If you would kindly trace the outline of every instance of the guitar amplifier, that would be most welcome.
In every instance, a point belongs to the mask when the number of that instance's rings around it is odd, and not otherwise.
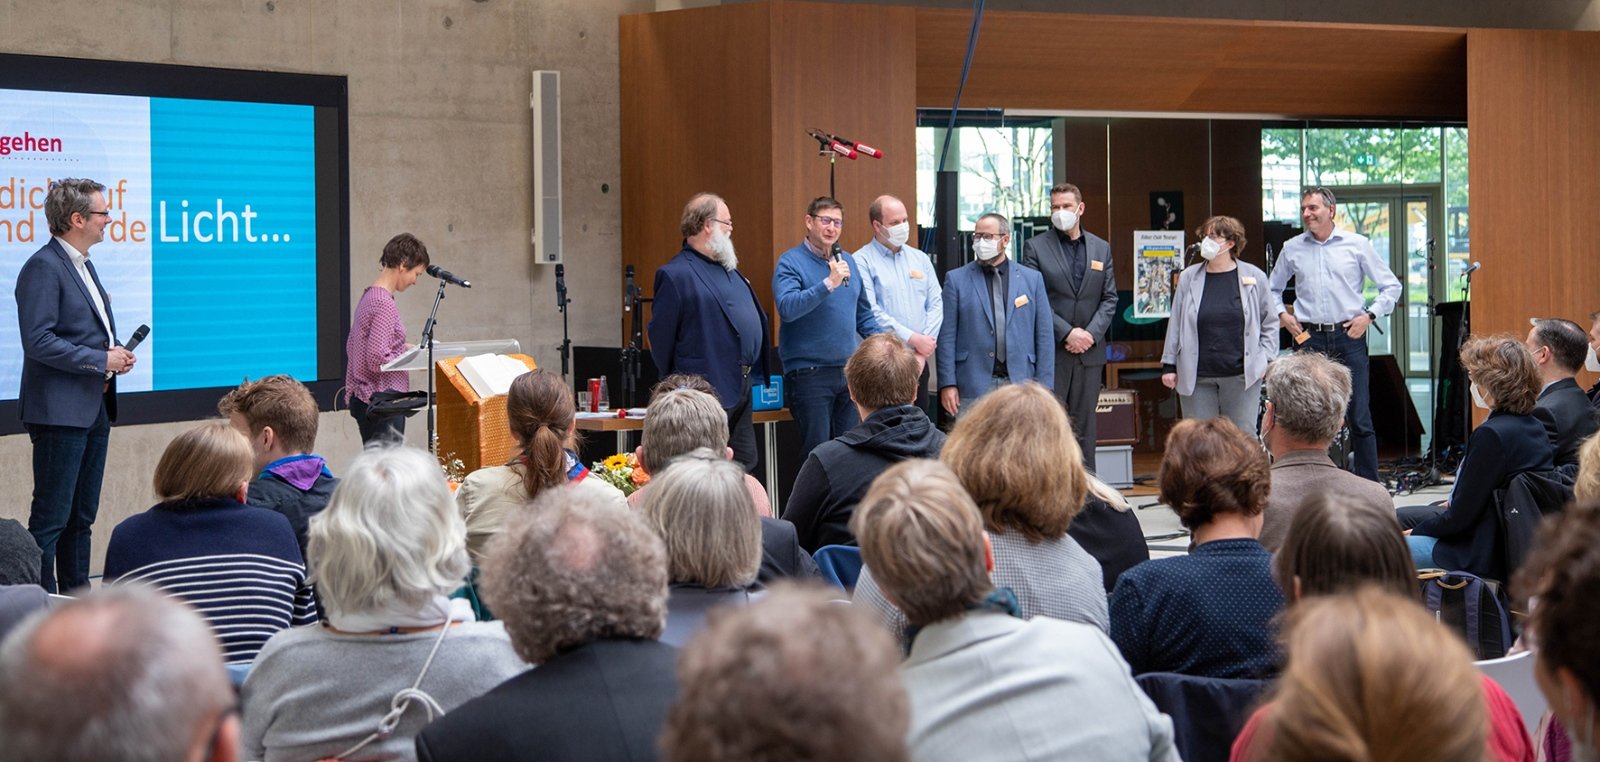
[[[1138,392],[1131,389],[1102,389],[1099,394],[1096,412],[1096,445],[1131,445],[1139,440],[1138,410]]]

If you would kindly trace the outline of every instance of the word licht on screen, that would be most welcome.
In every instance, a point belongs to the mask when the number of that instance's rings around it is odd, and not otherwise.
[[[258,215],[247,202],[237,211],[227,209],[223,199],[217,198],[214,211],[207,209],[189,212],[189,200],[181,200],[175,223],[169,225],[169,208],[166,199],[157,203],[157,219],[158,241],[165,242],[289,242],[290,234],[258,234],[251,228]]]

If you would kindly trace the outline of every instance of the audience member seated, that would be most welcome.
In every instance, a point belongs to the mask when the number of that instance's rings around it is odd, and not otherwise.
[[[1307,498],[1290,524],[1282,549],[1274,556],[1273,575],[1292,606],[1316,596],[1351,593],[1369,585],[1413,602],[1418,600],[1416,570],[1396,516],[1387,500],[1381,506],[1349,493],[1324,493]],[[1502,688],[1487,676],[1479,674],[1489,724],[1488,748],[1494,759],[1504,762],[1532,762],[1533,746],[1517,708]],[[1271,703],[1257,710],[1235,742],[1233,760],[1250,759],[1248,750],[1258,743],[1255,735],[1273,708]]]
[[[954,473],[981,511],[995,557],[994,585],[1012,590],[1024,618],[1043,616],[1093,625],[1103,631],[1109,626],[1100,564],[1069,533],[1069,526],[1084,504],[1088,479],[1078,445],[1062,405],[1047,388],[1032,382],[998,387],[964,409],[939,458]],[[882,593],[869,563],[865,565],[854,592],[854,602],[872,607],[897,637],[905,636],[906,616]]]
[[[1328,453],[1331,445],[1343,425],[1351,392],[1351,374],[1348,368],[1320,353],[1300,352],[1276,359],[1269,365],[1265,381],[1268,399],[1260,426],[1261,439],[1271,455],[1271,491],[1263,514],[1260,542],[1268,551],[1278,551],[1297,508],[1310,496],[1331,493],[1344,493],[1393,508],[1392,498],[1381,484],[1358,476],[1335,465]]]
[[[656,449],[665,455],[658,458],[663,467],[674,456],[701,446],[712,446],[709,442],[715,438],[707,432],[696,431],[694,436],[678,438],[675,432],[656,427]],[[704,393],[721,403],[715,389],[702,375],[674,373],[663,378],[652,387],[650,398],[653,402],[669,391],[690,390]],[[769,518],[775,516],[770,498],[763,483],[753,475],[747,474],[746,485],[750,491],[759,515]],[[636,449],[636,458],[643,465],[644,436],[641,431],[641,444]],[[637,505],[638,492],[629,495],[630,504]],[[723,442],[722,447],[727,448],[729,438],[726,434],[719,439]],[[648,419],[643,428],[650,429]],[[726,410],[722,418],[726,422]]]
[[[844,366],[845,382],[862,423],[813,449],[801,467],[782,515],[796,526],[801,546],[811,553],[826,545],[856,545],[856,539],[849,530],[851,513],[876,476],[894,464],[912,458],[937,458],[946,438],[914,403],[922,366],[917,355],[891,332],[865,338]]]
[[[1525,471],[1549,471],[1554,468],[1551,443],[1543,425],[1532,415],[1540,389],[1539,375],[1532,356],[1522,343],[1507,335],[1470,338],[1461,350],[1460,359],[1470,379],[1475,405],[1491,410],[1486,420],[1472,431],[1449,499],[1444,507],[1427,507],[1425,513],[1402,514],[1402,521],[1422,519],[1408,530],[1408,541],[1417,568],[1437,568],[1469,572],[1483,578],[1505,581],[1508,577],[1501,549],[1500,518],[1493,493],[1506,487],[1514,476]]]
[[[528,509],[510,518],[500,538],[492,542],[483,571],[485,593],[500,616],[518,654],[537,667],[512,678],[426,727],[416,738],[417,757],[421,761],[654,759],[656,739],[677,691],[676,649],[657,641],[663,629],[667,595],[667,565],[664,545],[638,514],[597,493],[566,489],[545,491]]]
[[[463,583],[470,567],[463,524],[435,457],[419,449],[372,447],[352,462],[324,511],[311,519],[309,534],[311,572],[325,609],[323,626],[282,630],[264,646],[242,688],[244,754],[250,760],[373,759],[414,759],[414,734],[437,713],[455,708],[526,669],[499,623],[473,623],[469,604],[446,597]]]
[[[1551,711],[1570,744],[1570,760],[1600,760],[1600,640],[1600,617],[1595,616],[1595,602],[1600,599],[1600,503],[1578,503],[1541,528],[1534,552],[1515,580],[1519,598],[1535,600],[1524,634],[1535,646],[1534,675]]]
[[[899,655],[889,637],[858,609],[836,603],[824,591],[785,583],[751,607],[718,611],[705,631],[687,645],[679,661],[680,698],[670,712],[659,746],[666,762],[812,762],[820,760],[872,760],[876,762],[906,762],[907,699],[898,674]]]
[[[458,489],[456,500],[466,524],[468,549],[474,566],[481,564],[487,542],[500,531],[507,519],[544,491],[568,483],[581,492],[590,492],[623,505],[625,498],[619,490],[598,477],[591,477],[575,451],[577,431],[573,393],[562,376],[540,368],[517,376],[508,391],[506,405],[508,426],[521,451],[509,464],[479,469],[468,475]]]
[[[726,413],[713,395],[689,387],[706,384],[699,376],[668,376],[683,382],[680,387],[662,388],[666,382],[658,384],[644,421],[640,447],[636,451],[639,462],[657,479],[676,458],[702,448],[733,458],[733,451],[728,446],[728,427]],[[814,559],[798,545],[795,527],[787,521],[760,514],[759,505],[767,500],[765,489],[747,473],[743,483],[757,509],[761,532],[762,558],[757,580],[765,584],[786,577],[816,577],[818,572]],[[649,482],[629,496],[629,503],[638,507],[653,489]]]
[[[1540,378],[1541,386],[1533,414],[1544,426],[1552,444],[1554,461],[1557,467],[1574,467],[1578,460],[1578,448],[1600,429],[1600,419],[1583,390],[1576,382],[1575,376],[1582,367],[1588,350],[1587,337],[1580,325],[1565,319],[1534,319],[1525,344],[1534,358]]]
[[[1579,503],[1587,503],[1600,502],[1600,437],[1591,437],[1580,449],[1579,465],[1573,488],[1575,501]]]
[[[1160,713],[1133,680],[1128,667],[1104,632],[1094,626],[1042,617],[1023,620],[1010,591],[991,582],[992,557],[979,510],[947,467],[934,461],[908,461],[884,471],[857,507],[851,525],[882,592],[902,608],[910,626],[910,649],[901,671],[912,706],[908,744],[915,760],[962,762],[980,759],[1178,760],[1171,720]]]
[[[210,628],[191,609],[151,590],[134,585],[99,589],[26,621],[0,647],[0,759],[13,761],[92,760],[99,762],[140,762],[160,760],[204,760],[228,762],[239,759],[239,724],[232,687]]]
[[[31,613],[46,606],[49,600],[48,593],[40,586],[41,552],[34,538],[21,523],[13,519],[0,519],[0,640]]]
[[[253,382],[247,381],[228,393],[218,404],[219,413],[249,439],[254,455],[255,475],[249,486],[248,505],[270,509],[282,514],[289,520],[301,552],[305,555],[309,519],[325,507],[337,483],[321,456],[313,454],[319,424],[319,409],[309,390],[298,381],[287,375],[272,375]]]
[[[316,623],[318,615],[303,559],[288,520],[281,514],[245,505],[254,458],[248,440],[226,422],[214,419],[184,432],[169,444],[156,466],[153,488],[162,501],[146,512],[129,517],[115,527],[107,548],[102,579],[107,583],[140,583],[154,586],[194,606],[211,623],[229,664],[248,665],[272,635],[288,627]]]
[[[1074,516],[1068,530],[1069,535],[1075,540],[1100,563],[1105,590],[1109,594],[1114,588],[1116,581],[1123,572],[1149,559],[1149,545],[1143,533],[1143,529],[1126,498],[1117,490],[1090,473],[1086,475],[1088,489],[1082,510]]]
[[[1352,593],[1321,596],[1299,603],[1291,613],[1285,645],[1289,659],[1270,706],[1250,721],[1235,748],[1234,760],[1288,762],[1339,760],[1473,762],[1489,759],[1486,743],[1490,720],[1480,686],[1484,684],[1464,644],[1415,601],[1374,586]]]
[[[1122,574],[1110,598],[1111,635],[1135,673],[1170,672],[1203,677],[1256,679],[1270,677],[1277,669],[1279,657],[1272,641],[1272,621],[1285,600],[1271,578],[1271,557],[1257,539],[1271,482],[1266,457],[1257,443],[1225,418],[1181,421],[1171,430],[1158,476],[1161,500],[1173,509],[1193,537],[1188,555],[1152,559]]]
[[[708,611],[719,606],[743,606],[749,604],[761,559],[761,524],[743,484],[744,469],[736,462],[705,447],[676,458],[669,469],[652,480],[652,487],[640,507],[646,520],[664,540],[671,588],[663,642],[680,647],[703,628]]]

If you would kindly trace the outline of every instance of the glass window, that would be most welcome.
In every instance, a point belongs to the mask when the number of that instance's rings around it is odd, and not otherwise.
[[[1011,219],[1048,215],[1048,193],[1054,173],[1053,132],[1048,126],[975,126],[958,128],[952,143],[952,152],[960,156],[959,193],[959,230],[972,230],[977,217],[989,211],[997,211]],[[917,134],[918,225],[933,226],[935,168],[943,140],[936,141],[937,127],[918,127]]]

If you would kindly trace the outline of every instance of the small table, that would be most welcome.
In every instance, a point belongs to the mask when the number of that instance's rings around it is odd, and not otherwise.
[[[776,451],[777,439],[775,425],[780,422],[793,420],[791,412],[786,407],[777,410],[755,411],[751,414],[753,422],[762,426],[765,449],[765,485],[775,511],[780,504]],[[643,418],[618,418],[613,415],[608,417],[578,417],[576,421],[578,430],[593,432],[615,432],[617,439],[617,452],[627,453],[628,432],[642,430],[644,423]]]
[[[1106,388],[1111,389],[1120,388],[1120,372],[1126,370],[1162,368],[1163,364],[1159,360],[1154,361],[1124,361],[1107,363],[1106,380]]]

